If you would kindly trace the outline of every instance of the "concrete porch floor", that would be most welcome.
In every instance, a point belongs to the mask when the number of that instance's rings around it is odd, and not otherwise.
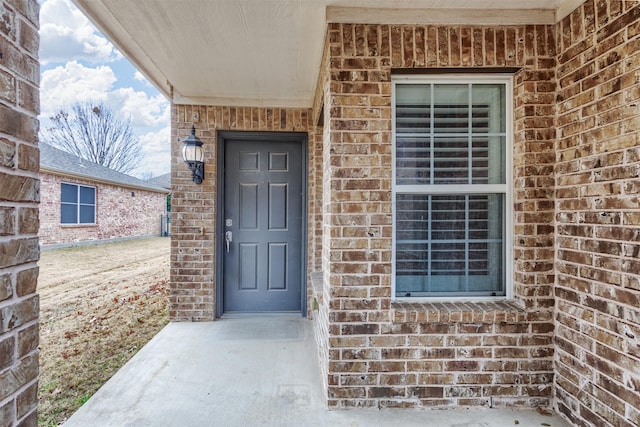
[[[65,423],[63,427],[112,426],[122,427],[191,426],[404,426],[444,426],[459,427],[542,426],[565,427],[569,425],[557,416],[543,416],[532,410],[493,409],[453,410],[376,410],[368,409],[328,411],[325,406],[312,323],[305,319],[289,317],[250,317],[227,319],[206,323],[173,323],[168,325],[122,368],[82,407]]]

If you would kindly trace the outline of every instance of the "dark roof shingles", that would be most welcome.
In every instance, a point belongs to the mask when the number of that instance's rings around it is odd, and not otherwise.
[[[141,188],[159,192],[168,192],[166,188],[151,182],[142,180],[86,160],[42,142],[40,144],[40,164],[42,169],[59,172],[91,180],[91,179],[108,182],[121,186]]]

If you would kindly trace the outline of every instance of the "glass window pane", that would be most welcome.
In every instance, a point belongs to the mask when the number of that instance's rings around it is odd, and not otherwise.
[[[429,183],[429,171],[431,119],[431,85],[410,84],[396,86],[396,104],[395,121],[396,143],[396,182],[401,185]]]
[[[428,136],[396,136],[396,184],[401,185],[424,184],[429,184],[431,180],[430,176],[431,164],[430,156],[431,150],[431,138]]]
[[[472,128],[474,133],[502,133],[506,132],[506,106],[505,85],[501,84],[474,84],[472,89],[473,119],[473,124]]]
[[[416,117],[429,118],[429,106],[431,102],[431,87],[427,84],[398,84],[396,87],[395,97],[396,95],[396,107],[401,107],[402,112],[406,108],[413,113],[409,117]]]
[[[396,92],[396,134],[407,134],[426,133],[430,132],[431,114],[431,98],[429,85],[398,85]]]
[[[66,203],[77,203],[77,198],[78,186],[76,185],[66,184],[64,182],[61,186],[61,202]]]
[[[435,133],[467,133],[469,130],[469,85],[449,84],[444,85],[434,85],[434,121],[433,125]]]
[[[93,224],[95,221],[94,211],[95,212],[94,206],[90,206],[82,205],[80,207],[80,223],[85,224]]]
[[[474,136],[472,143],[472,171],[473,175],[472,184],[506,184],[506,137],[502,136]]]
[[[85,204],[95,204],[95,188],[91,187],[80,186],[80,203]]]
[[[460,137],[438,137],[434,139],[433,158],[433,184],[465,184],[469,183],[469,144],[468,137],[465,135]]]
[[[77,205],[73,204],[67,204],[63,203],[61,206],[61,224],[78,224],[77,211]]]
[[[398,194],[396,201],[396,238],[399,240],[428,240],[429,208],[429,199],[424,195]]]
[[[503,279],[505,273],[504,266],[504,250],[502,242],[491,242],[481,245],[471,245],[470,252],[471,263],[470,264],[470,274],[468,278],[468,292],[496,296],[504,296],[505,294]]]
[[[490,143],[490,137],[484,136],[474,136],[472,140],[472,174],[473,176],[472,183],[477,184],[489,184],[489,177],[490,173],[500,173],[502,169],[499,164],[496,171],[494,170],[490,171],[490,151],[489,147]]]
[[[446,241],[449,243],[455,243],[454,240],[465,239],[466,219],[465,204],[465,196],[432,196],[430,199],[431,202],[429,207],[431,211],[431,238],[434,240]]]
[[[458,195],[396,194],[396,296],[445,295],[463,294],[468,295],[504,295],[505,272],[504,267],[504,194]]]
[[[506,105],[505,84],[441,84],[433,85],[433,99],[430,98],[432,85],[428,84],[397,85],[396,102],[396,185],[442,184],[502,184],[506,183],[505,162],[506,136],[504,136],[506,123]],[[468,119],[471,112],[474,123],[470,129]],[[443,133],[454,134],[459,136],[435,137]],[[469,87],[472,91],[472,104],[469,104]],[[429,121],[433,109],[434,121]]]

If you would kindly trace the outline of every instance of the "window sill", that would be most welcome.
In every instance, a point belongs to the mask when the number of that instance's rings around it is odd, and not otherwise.
[[[416,322],[420,323],[439,322],[520,322],[526,320],[526,312],[516,301],[493,301],[471,302],[426,302],[392,301],[390,306],[392,321],[398,323],[411,323]]]

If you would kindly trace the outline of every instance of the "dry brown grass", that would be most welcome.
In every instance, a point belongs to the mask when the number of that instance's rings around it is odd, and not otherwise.
[[[41,255],[38,291],[41,299],[40,338],[39,424],[46,427],[61,424],[168,322],[169,238],[152,238],[97,245],[43,251]]]

